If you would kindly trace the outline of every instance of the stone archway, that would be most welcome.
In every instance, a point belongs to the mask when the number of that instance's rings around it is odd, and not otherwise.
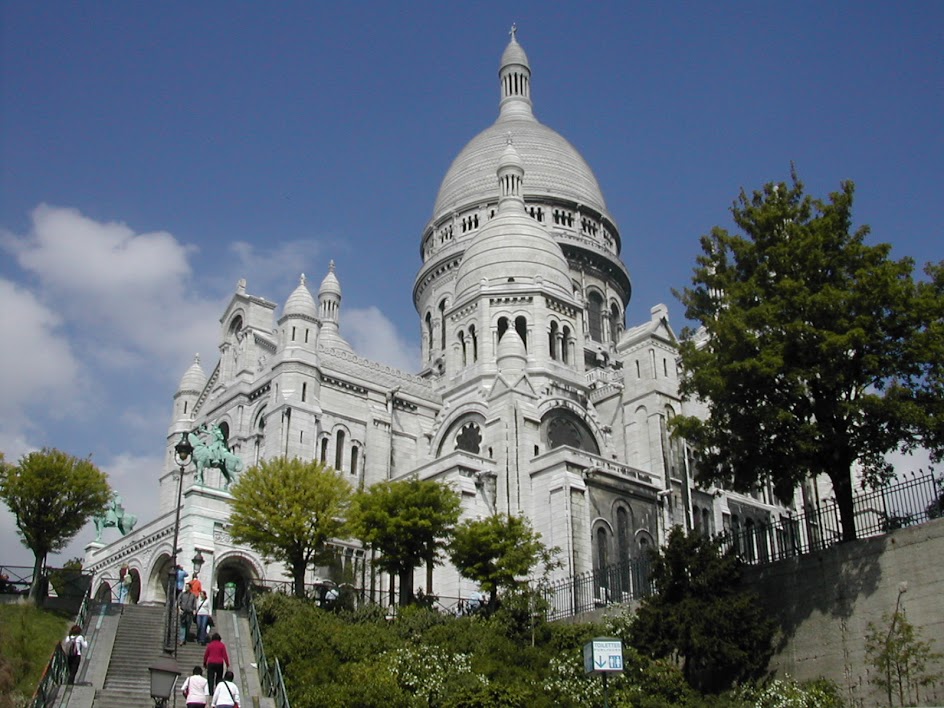
[[[166,602],[167,596],[167,589],[168,575],[171,570],[171,556],[166,552],[160,554],[152,566],[146,581],[145,594],[146,598],[152,601],[158,602],[162,604]],[[139,588],[141,580],[139,575]]]
[[[131,578],[131,583],[129,589],[128,600],[130,604],[137,604],[140,600],[142,582],[141,581],[141,576],[138,570],[135,568],[128,571]]]
[[[216,565],[212,589],[213,593],[212,597],[214,609],[241,609],[246,601],[246,594],[251,584],[258,582],[261,578],[260,572],[250,558],[237,554],[223,556]]]
[[[103,581],[99,586],[95,594],[95,601],[101,603],[110,603],[112,599],[112,591],[110,583],[107,581]]]

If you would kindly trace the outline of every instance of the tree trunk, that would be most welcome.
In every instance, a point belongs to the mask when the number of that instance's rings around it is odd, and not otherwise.
[[[857,536],[855,520],[855,515],[850,467],[847,465],[844,470],[829,471],[829,474],[839,511],[842,533],[841,538],[843,542],[856,540]]]
[[[400,606],[405,606],[411,604],[414,598],[413,585],[413,573],[414,569],[411,567],[407,569],[401,569],[399,576],[400,587],[399,590],[399,602]]]
[[[292,563],[293,591],[295,596],[299,598],[304,598],[306,594],[305,591],[305,576],[307,565],[304,561],[296,561]]]
[[[34,565],[32,582],[29,593],[29,600],[37,607],[42,607],[45,601],[44,582],[44,576],[45,562],[46,554],[34,554]]]
[[[426,589],[425,591],[427,595],[433,595],[433,572],[435,563],[433,557],[428,557],[426,564]]]

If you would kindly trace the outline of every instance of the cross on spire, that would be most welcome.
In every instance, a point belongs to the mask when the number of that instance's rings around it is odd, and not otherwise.
[[[510,37],[512,42],[516,42],[516,34],[517,30],[516,23],[513,23],[509,32]]]

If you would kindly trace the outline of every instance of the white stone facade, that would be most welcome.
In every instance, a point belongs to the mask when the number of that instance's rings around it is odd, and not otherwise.
[[[280,455],[323,460],[346,475],[357,488],[412,475],[449,483],[461,494],[466,518],[500,512],[527,514],[548,545],[561,548],[559,578],[640,555],[676,522],[717,531],[739,514],[764,521],[778,510],[758,498],[695,491],[683,446],[667,437],[666,420],[686,409],[678,395],[676,338],[663,305],[653,307],[650,321],[627,330],[623,325],[632,285],[621,255],[622,240],[591,169],[569,142],[536,119],[532,111],[530,65],[514,37],[501,59],[499,118],[462,149],[443,181],[430,222],[421,236],[422,262],[412,291],[423,335],[420,373],[408,374],[359,357],[341,336],[341,287],[332,262],[315,298],[303,278],[283,307],[248,292],[241,281],[220,321],[220,359],[207,377],[198,360],[185,374],[174,397],[157,520],[108,546],[90,545],[86,564],[106,583],[125,562],[141,581],[137,600],[161,600],[170,557],[177,489],[173,447],[182,433],[206,424],[222,426],[231,449],[248,465]],[[249,549],[234,546],[227,532],[228,496],[218,472],[211,470],[201,486],[190,473],[185,477],[179,546],[184,567],[198,548],[207,561],[201,578],[217,591],[227,581],[285,580],[284,570]],[[371,576],[355,543],[341,551],[347,579],[362,587],[386,588],[386,579]],[[445,597],[465,596],[475,588],[447,567],[437,568],[434,591]]]

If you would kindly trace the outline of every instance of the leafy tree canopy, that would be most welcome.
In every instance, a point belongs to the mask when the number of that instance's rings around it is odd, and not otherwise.
[[[400,578],[400,604],[409,604],[413,599],[412,581],[414,568],[425,560],[431,568],[439,550],[444,546],[459,518],[461,506],[459,496],[448,486],[429,480],[409,479],[378,483],[356,495],[351,517],[352,533],[368,546],[380,553],[377,565]]]
[[[45,448],[23,456],[17,465],[8,465],[0,462],[0,497],[13,513],[21,542],[34,553],[34,577],[30,595],[33,601],[39,605],[43,565],[48,553],[60,551],[77,535],[89,518],[104,513],[112,494],[106,476],[90,460],[77,458],[55,449]]]
[[[674,429],[693,444],[699,461],[699,479],[747,491],[763,480],[770,480],[782,501],[790,500],[799,482],[824,473],[831,480],[840,510],[845,540],[855,538],[851,470],[858,463],[871,484],[883,482],[891,473],[885,453],[931,439],[927,433],[931,420],[927,410],[934,393],[941,394],[942,266],[930,268],[935,283],[919,285],[914,282],[911,259],[891,260],[889,244],[866,245],[867,227],[852,228],[853,183],[847,181],[825,201],[807,196],[794,172],[791,185],[770,183],[749,196],[743,191],[731,210],[742,235],[717,228],[703,238],[691,286],[678,294],[689,319],[701,323],[703,330],[681,343],[682,394],[706,403],[709,418],[678,417]],[[936,336],[929,330],[936,312]]]
[[[304,579],[306,570],[311,564],[323,559],[330,540],[344,535],[344,519],[352,494],[352,487],[339,473],[317,461],[308,462],[283,457],[263,461],[243,473],[231,490],[233,513],[231,519],[231,535],[236,542],[247,544],[263,555],[284,562],[292,572],[295,595],[304,597]]]
[[[771,655],[774,626],[755,597],[742,589],[739,562],[732,552],[721,550],[720,541],[695,532],[687,534],[678,526],[670,532],[667,545],[660,551],[652,551],[651,578],[657,591],[644,600],[630,623],[630,642],[635,648],[654,658],[673,658],[681,661],[686,680],[699,691],[716,692],[728,688],[733,682],[755,677],[764,671]]]
[[[526,517],[503,514],[497,514],[481,519],[466,520],[456,528],[448,552],[451,560],[462,576],[477,582],[482,589],[490,593],[490,606],[495,607],[498,589],[503,588],[514,588],[517,584],[517,578],[528,575],[535,566],[542,562],[546,568],[552,564],[554,551],[548,550],[541,540],[541,535],[533,530]]]

